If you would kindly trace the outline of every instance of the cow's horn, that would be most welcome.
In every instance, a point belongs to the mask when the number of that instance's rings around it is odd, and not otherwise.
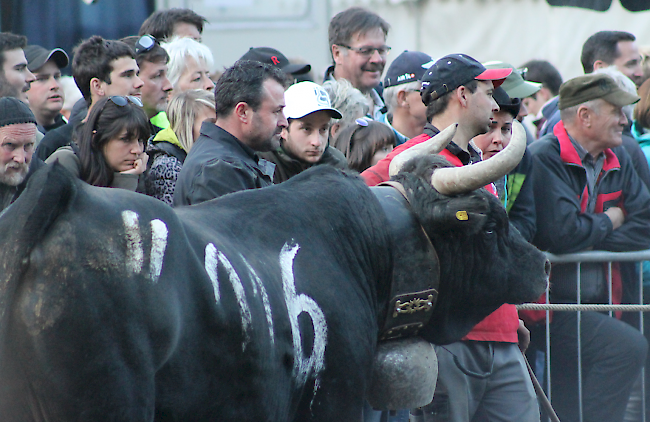
[[[457,124],[452,124],[437,135],[424,142],[415,145],[405,150],[394,157],[391,161],[389,169],[389,175],[392,176],[396,175],[407,161],[417,156],[429,154],[437,154],[444,149],[456,133]]]
[[[526,149],[526,135],[523,126],[516,120],[514,120],[512,137],[508,145],[500,152],[488,160],[477,163],[472,165],[461,167],[442,168],[435,171],[432,176],[431,182],[434,188],[439,192],[445,195],[451,195],[476,190],[502,177],[515,168],[520,161]]]

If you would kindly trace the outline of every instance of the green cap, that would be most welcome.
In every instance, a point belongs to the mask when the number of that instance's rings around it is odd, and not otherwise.
[[[569,80],[563,83],[560,88],[558,109],[560,110],[579,105],[591,100],[602,99],[610,103],[615,106],[620,107],[636,103],[641,99],[638,96],[627,92],[619,87],[613,78],[604,74],[586,74]]]
[[[515,67],[508,63],[500,61],[491,61],[482,64],[487,69],[498,69],[509,68],[513,70],[511,74],[507,76],[505,80],[501,86],[506,92],[510,98],[526,98],[538,92],[542,87],[541,83],[526,81],[522,75],[525,69],[516,69]]]

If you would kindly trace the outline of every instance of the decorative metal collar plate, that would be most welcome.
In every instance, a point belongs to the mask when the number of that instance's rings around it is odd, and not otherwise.
[[[430,294],[426,298],[422,298],[416,297],[403,303],[401,300],[397,300],[393,312],[393,318],[397,317],[401,313],[410,314],[422,311],[426,312],[430,311],[433,307],[434,303],[434,295]]]

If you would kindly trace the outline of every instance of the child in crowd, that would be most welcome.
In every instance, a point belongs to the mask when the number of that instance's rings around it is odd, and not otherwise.
[[[349,168],[360,172],[377,163],[393,150],[396,142],[396,138],[394,133],[391,128],[382,123],[363,118],[359,118],[353,123],[342,129],[333,146],[343,152],[347,159]]]

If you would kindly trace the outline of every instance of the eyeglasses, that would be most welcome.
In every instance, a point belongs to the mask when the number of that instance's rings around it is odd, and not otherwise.
[[[142,36],[138,39],[135,45],[135,54],[138,55],[146,52],[152,49],[156,43],[156,39],[152,36],[147,34]]]
[[[391,47],[386,45],[379,47],[371,47],[367,46],[356,48],[351,47],[347,45],[341,44],[336,44],[339,46],[348,49],[357,53],[365,57],[371,57],[376,50],[381,57],[386,57],[390,51]]]

